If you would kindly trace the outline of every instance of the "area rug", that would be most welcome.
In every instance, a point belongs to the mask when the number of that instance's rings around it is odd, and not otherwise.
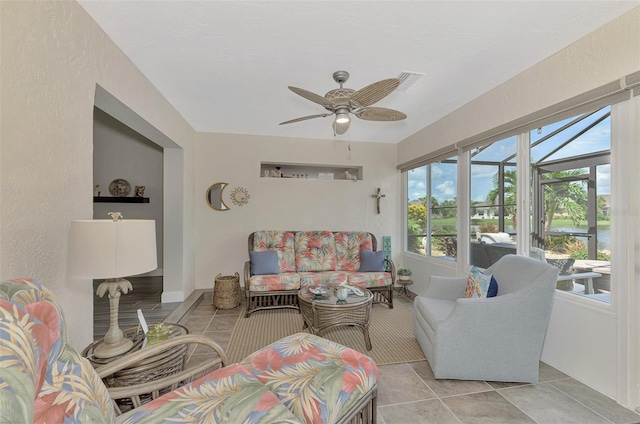
[[[425,358],[413,334],[413,312],[410,306],[397,301],[392,310],[383,305],[374,305],[369,328],[372,350],[367,352],[362,331],[356,327],[340,327],[324,332],[322,336],[359,351],[369,356],[379,365],[383,365],[424,360]],[[303,318],[296,310],[288,309],[275,309],[255,312],[251,314],[249,318],[244,318],[244,311],[238,320],[231,337],[227,350],[228,357],[231,363],[240,361],[253,352],[283,337],[303,331]]]

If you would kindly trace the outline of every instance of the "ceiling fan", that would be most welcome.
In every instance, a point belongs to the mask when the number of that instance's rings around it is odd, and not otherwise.
[[[351,121],[350,114],[354,114],[358,118],[371,121],[395,121],[402,120],[407,117],[404,113],[391,109],[371,106],[391,93],[398,87],[400,80],[396,78],[385,79],[369,85],[357,91],[342,86],[349,79],[349,73],[345,71],[335,71],[332,78],[339,84],[340,88],[332,90],[321,96],[303,89],[291,86],[287,87],[293,92],[307,99],[324,107],[329,113],[306,116],[279,123],[279,125],[289,124],[310,119],[335,115],[335,119],[333,123],[334,135],[340,135],[345,133],[349,127]]]

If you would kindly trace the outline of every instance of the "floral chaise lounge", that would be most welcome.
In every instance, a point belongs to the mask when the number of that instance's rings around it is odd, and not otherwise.
[[[0,283],[0,422],[23,423],[159,423],[164,422],[221,423],[376,423],[377,366],[368,356],[323,338],[304,333],[288,336],[252,354],[239,363],[227,365],[225,352],[216,344],[203,336],[189,335],[176,337],[125,356],[95,370],[68,341],[64,319],[50,292],[38,283],[28,279]],[[212,348],[211,363],[218,368],[185,385],[181,385],[190,369],[188,361],[183,372],[164,377],[161,381],[107,389],[102,380],[136,361],[147,352],[158,351],[177,344],[193,341],[199,337]],[[155,385],[166,387],[172,385],[165,394],[154,392],[148,404],[136,405],[139,399],[132,395]],[[130,396],[135,408],[121,414],[113,399]]]
[[[274,308],[298,308],[297,291],[302,288],[319,285],[334,286],[344,282],[350,285],[369,289],[374,295],[373,303],[386,303],[389,308],[393,308],[393,289],[395,282],[395,269],[392,261],[384,257],[384,251],[376,251],[377,243],[375,236],[368,232],[341,231],[257,231],[250,234],[248,238],[248,247],[250,260],[245,263],[244,272],[244,282],[247,301],[246,316],[258,310]]]

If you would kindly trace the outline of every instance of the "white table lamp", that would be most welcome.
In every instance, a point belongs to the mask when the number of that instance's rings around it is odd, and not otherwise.
[[[110,327],[103,340],[94,351],[94,356],[98,358],[110,358],[124,353],[131,349],[132,341],[124,336],[118,324],[119,299],[122,293],[126,294],[132,287],[130,282],[122,277],[140,274],[157,269],[156,233],[154,220],[124,220],[119,212],[111,212],[112,220],[73,220],[71,226],[68,262],[70,275],[95,279],[107,279],[97,287],[97,293],[100,297],[109,292],[110,306]]]

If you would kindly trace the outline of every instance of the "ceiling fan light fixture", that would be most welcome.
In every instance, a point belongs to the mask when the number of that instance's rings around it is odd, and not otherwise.
[[[350,122],[350,117],[347,109],[338,109],[336,113],[336,117],[335,122],[339,124],[343,124],[349,122]]]

